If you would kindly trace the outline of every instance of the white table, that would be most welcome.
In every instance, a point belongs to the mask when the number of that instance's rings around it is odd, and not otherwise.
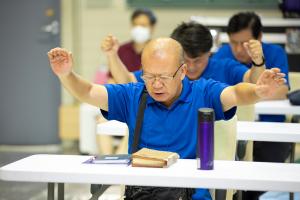
[[[262,38],[262,42],[268,43],[285,44],[287,43],[287,37],[285,33],[264,33]],[[229,43],[229,38],[227,33],[223,32],[221,32],[219,38],[219,42],[222,43]]]
[[[291,146],[290,163],[294,163],[295,153],[295,149],[296,143],[300,142],[300,124],[293,123],[263,122],[255,122],[237,121],[237,140],[248,140],[255,141],[278,142],[291,142],[292,144]],[[290,193],[290,199],[294,199],[293,193]],[[287,106],[285,111],[290,111]]]
[[[75,183],[116,184],[154,186],[183,187],[200,188],[236,189],[241,190],[262,190],[300,192],[300,164],[274,163],[253,162],[233,161],[214,161],[215,170],[197,170],[196,160],[180,160],[175,164],[168,168],[134,168],[130,166],[122,165],[102,165],[82,164],[91,156],[61,155],[33,155],[2,167],[0,170],[0,179],[8,181],[41,182],[48,182],[48,196],[54,197],[54,183],[60,183],[62,187],[64,183]],[[63,199],[63,195],[59,197]]]
[[[290,100],[274,100],[272,101],[263,101],[255,104],[255,114],[269,114],[284,115],[289,114],[291,115],[295,114],[300,115],[300,106],[295,106],[290,104],[289,101]]]
[[[300,124],[294,123],[287,123],[265,122],[256,122],[238,121],[237,124],[237,140],[246,140],[259,141],[282,142],[289,142],[296,143],[300,142]]]
[[[297,142],[300,142],[300,124],[292,123],[288,123],[266,122],[250,122],[238,121],[237,124],[237,140],[247,140],[256,141],[279,142],[290,142],[292,143],[291,148],[290,163],[294,163],[295,153],[295,146]],[[290,199],[294,199],[294,197],[292,193],[290,193]]]
[[[273,18],[267,18],[263,17],[261,20],[264,27],[300,27],[300,20],[298,19],[293,19]],[[206,26],[222,26],[227,27],[229,19],[230,18],[224,17],[213,17],[195,16],[191,16],[190,20],[200,23],[201,23]]]

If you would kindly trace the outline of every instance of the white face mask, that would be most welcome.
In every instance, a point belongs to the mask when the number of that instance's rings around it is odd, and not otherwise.
[[[149,40],[150,38],[150,29],[145,27],[140,26],[136,26],[132,28],[131,33],[132,39],[137,43],[143,43]]]

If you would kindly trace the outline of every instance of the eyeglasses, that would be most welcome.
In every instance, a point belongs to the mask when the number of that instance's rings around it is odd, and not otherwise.
[[[144,80],[145,83],[149,83],[153,84],[155,80],[160,81],[160,82],[166,84],[164,83],[168,83],[174,79],[176,75],[179,70],[183,65],[184,64],[183,62],[180,66],[172,76],[168,75],[158,75],[148,74],[144,74],[140,77]]]

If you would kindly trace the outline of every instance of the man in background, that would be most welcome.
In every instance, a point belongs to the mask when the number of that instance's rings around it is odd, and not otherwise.
[[[228,58],[237,60],[239,62],[244,64],[248,67],[253,66],[257,68],[265,68],[269,69],[273,67],[278,67],[286,76],[287,83],[278,88],[271,99],[285,99],[289,89],[288,76],[288,67],[287,56],[283,48],[277,45],[272,44],[268,44],[261,42],[263,36],[262,31],[262,24],[259,16],[252,12],[241,12],[232,16],[228,23],[227,32],[229,39],[229,44],[223,45],[213,57],[217,59],[226,59]],[[290,152],[291,147],[291,143],[267,142],[254,142],[253,151],[253,161],[270,162],[284,162],[287,158]],[[252,60],[248,53],[249,41],[256,41],[261,43],[263,52],[262,57],[258,58],[256,61]],[[259,121],[276,122],[285,122],[285,115],[259,115]],[[244,199],[254,200],[258,198],[261,192],[248,192],[243,195]]]

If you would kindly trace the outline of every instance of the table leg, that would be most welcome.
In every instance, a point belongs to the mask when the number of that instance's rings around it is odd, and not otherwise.
[[[227,190],[216,189],[215,192],[215,199],[218,200],[226,200],[226,198]]]
[[[295,161],[295,149],[296,143],[292,143],[291,147],[290,162],[290,163],[294,163]],[[294,193],[290,193],[289,195],[289,199],[292,200],[294,200]]]
[[[58,194],[57,192],[58,196],[58,200],[64,200],[64,183],[58,183]]]
[[[55,183],[48,183],[48,195],[47,200],[54,200],[54,193]]]

